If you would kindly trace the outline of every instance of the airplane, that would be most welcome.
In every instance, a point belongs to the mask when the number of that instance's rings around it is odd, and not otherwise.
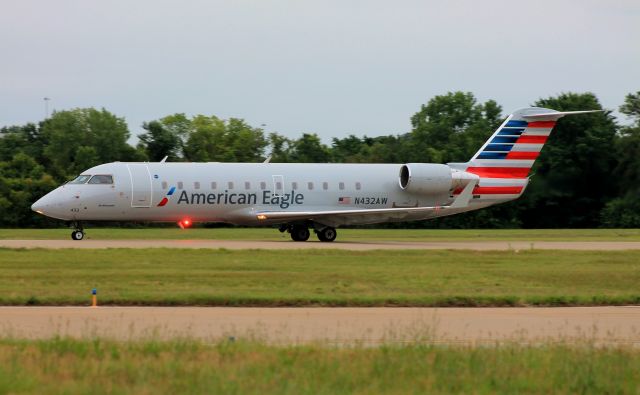
[[[133,221],[176,222],[182,228],[190,227],[195,222],[219,222],[251,226],[278,225],[281,232],[288,232],[293,241],[308,241],[312,228],[321,242],[333,242],[337,235],[336,228],[342,226],[431,219],[475,210],[516,199],[522,195],[529,182],[531,168],[557,121],[565,115],[589,113],[598,111],[579,111],[561,112],[546,108],[531,107],[518,110],[511,114],[468,162],[440,164],[426,163],[386,164],[272,163],[207,163],[165,162],[114,162],[95,166],[36,201],[31,208],[39,214],[70,222],[74,229],[71,236],[74,241],[84,239],[83,221]]]

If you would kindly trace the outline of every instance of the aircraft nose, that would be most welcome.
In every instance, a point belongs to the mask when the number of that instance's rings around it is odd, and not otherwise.
[[[47,194],[32,204],[31,209],[35,212],[39,214],[54,218],[63,219],[67,219],[68,215],[68,209],[65,204],[64,195],[59,188]]]
[[[31,206],[32,211],[36,212],[40,214],[43,214],[43,210],[45,206],[45,205],[43,202],[44,197],[39,199],[34,203]]]
[[[31,209],[36,212],[43,215],[47,215],[47,211],[52,208],[53,201],[55,200],[52,196],[53,192],[50,192],[36,201],[36,202],[32,204]]]

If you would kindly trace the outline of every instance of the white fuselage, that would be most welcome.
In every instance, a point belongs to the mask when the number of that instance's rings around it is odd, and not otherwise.
[[[187,219],[193,222],[222,222],[246,225],[262,225],[287,222],[280,220],[259,221],[255,213],[275,211],[284,212],[401,208],[408,207],[446,206],[453,201],[453,185],[445,191],[413,193],[402,188],[399,183],[400,164],[305,164],[253,163],[133,163],[115,162],[97,166],[82,173],[89,175],[112,175],[113,184],[64,184],[32,205],[35,211],[48,216],[69,221],[147,221],[178,222]],[[467,208],[443,212],[417,213],[401,220],[426,219],[481,208],[499,202],[481,198],[472,200]],[[367,216],[334,217],[325,219],[326,225],[333,226],[395,221],[399,219]]]

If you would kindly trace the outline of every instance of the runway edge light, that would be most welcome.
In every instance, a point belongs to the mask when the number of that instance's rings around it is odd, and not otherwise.
[[[92,290],[92,306],[90,307],[94,308],[97,307],[97,290],[98,289],[94,288]]]

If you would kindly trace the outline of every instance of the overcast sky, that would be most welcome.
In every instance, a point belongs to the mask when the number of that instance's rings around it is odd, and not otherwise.
[[[606,108],[617,109],[626,94],[640,90],[640,1],[544,1],[469,1],[350,1],[346,0],[298,1],[175,1],[1,0],[0,9],[0,127],[42,120],[45,112],[43,97],[51,97],[50,108],[103,107],[126,119],[133,134],[141,133],[140,123],[178,112],[245,118],[250,124],[296,138],[303,132],[317,132],[325,141],[350,134],[375,136],[408,132],[410,116],[433,96],[455,90],[472,91],[479,100],[495,99],[506,112],[530,105],[534,100],[567,91],[595,93]]]

